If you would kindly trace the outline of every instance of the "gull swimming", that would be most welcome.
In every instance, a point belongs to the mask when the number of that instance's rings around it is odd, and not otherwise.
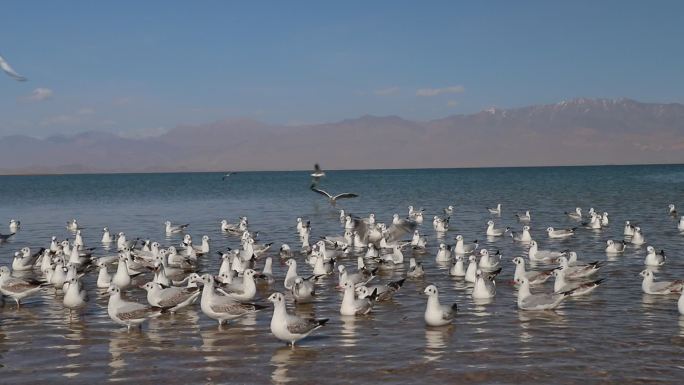
[[[556,229],[552,228],[554,227],[548,227],[546,230],[549,237],[554,239],[565,238],[569,237],[575,234],[575,230],[578,228]]]
[[[9,229],[11,233],[15,233],[20,229],[21,223],[20,221],[13,219],[12,218],[9,222]]]
[[[676,208],[674,204],[669,204],[668,207],[668,214],[673,217],[677,217],[678,215]]]
[[[522,310],[552,310],[559,306],[563,300],[569,296],[572,292],[552,293],[544,293],[532,294],[530,291],[530,281],[526,278],[522,278],[519,282],[520,286],[519,286],[517,302],[518,308]]]
[[[129,330],[134,326],[140,326],[146,319],[157,317],[161,315],[161,309],[144,305],[136,302],[132,302],[121,299],[121,290],[116,285],[112,285],[108,290],[110,296],[108,303],[108,314],[115,323],[126,326]]]
[[[334,196],[324,190],[316,188],[313,184],[310,188],[313,191],[317,193],[325,196],[328,198],[329,202],[333,207],[336,206],[337,200],[340,199],[347,199],[354,198],[358,197],[358,195],[354,193],[342,193],[335,195]]]
[[[487,277],[483,274],[482,270],[478,269],[476,272],[476,279],[474,287],[472,293],[472,297],[476,299],[486,299],[493,298],[496,293],[496,285],[494,279]]]
[[[647,250],[647,255],[644,262],[645,266],[660,266],[664,265],[666,258],[664,249],[657,253],[654,247],[648,245]]]
[[[442,326],[450,324],[456,316],[457,310],[457,304],[455,303],[449,306],[441,305],[439,299],[439,293],[437,287],[434,285],[430,285],[425,288],[424,293],[428,296],[426,309],[424,315],[425,322],[429,326]]]
[[[601,279],[588,282],[567,282],[565,279],[565,269],[556,269],[552,271],[555,277],[554,288],[554,292],[559,294],[569,292],[571,296],[580,296],[588,294],[595,290],[605,279]]]
[[[464,240],[462,235],[458,235],[454,238],[456,239],[456,244],[454,248],[455,253],[457,254],[461,254],[461,255],[470,253],[477,249],[479,245],[477,240],[474,240],[472,244],[464,244]]]
[[[632,236],[632,238],[630,242],[635,245],[642,245],[645,243],[645,239],[642,232],[640,227],[639,226],[635,226],[634,228],[634,232]]]
[[[408,278],[419,278],[423,277],[425,273],[422,264],[416,261],[415,257],[411,257],[409,261],[409,269],[406,274]]]
[[[610,239],[606,241],[607,247],[606,245],[605,252],[608,254],[619,254],[624,252],[626,248],[626,245],[624,241],[620,241],[616,242]]]
[[[536,241],[532,240],[529,242],[528,257],[531,261],[551,261],[565,254],[561,252],[549,250],[540,250]]]
[[[478,265],[481,269],[490,272],[499,268],[500,266],[500,262],[502,257],[501,252],[497,250],[493,256],[489,253],[487,249],[480,249],[480,259]]]
[[[167,221],[163,224],[165,224],[165,231],[167,234],[180,233],[184,231],[189,225],[189,224],[174,225],[173,226],[171,221]]]
[[[531,215],[529,210],[526,210],[524,214],[516,214],[517,220],[520,222],[530,222],[531,220]]]
[[[527,279],[530,285],[534,286],[546,282],[552,275],[554,269],[539,271],[525,271],[525,260],[521,257],[515,257],[512,262],[516,264],[514,275],[514,281],[519,283],[523,278]]]
[[[515,232],[511,232],[511,237],[512,237],[514,241],[525,243],[533,241],[530,232],[530,227],[526,225],[522,227],[522,232],[520,233]]]
[[[0,69],[1,69],[8,75],[18,81],[22,81],[22,82],[27,80],[25,77],[17,73],[9,64],[6,60],[5,58],[0,55]]]
[[[570,266],[568,259],[564,256],[561,256],[558,260],[559,265],[561,269],[565,270],[565,277],[569,279],[579,279],[588,277],[597,273],[602,266],[602,262],[596,262],[583,265]]]
[[[654,273],[650,270],[643,270],[640,274],[643,278],[642,285],[642,289],[644,293],[654,295],[664,295],[681,292],[684,286],[684,281],[680,280],[670,281],[665,281],[655,282]]]
[[[402,286],[406,278],[390,282],[384,285],[379,285],[367,286],[363,285],[355,288],[356,293],[360,299],[370,297],[373,292],[377,295],[377,301],[385,301],[391,299],[394,295]]]
[[[501,203],[498,203],[496,207],[494,208],[487,207],[487,211],[488,210],[490,214],[497,215],[501,215]]]
[[[296,342],[306,337],[314,331],[325,325],[329,319],[323,319],[303,318],[287,312],[284,295],[277,291],[269,296],[268,300],[274,304],[274,310],[270,325],[271,332],[276,338],[291,343],[293,350]]]
[[[509,227],[501,228],[496,228],[494,227],[495,225],[494,221],[490,220],[487,223],[486,235],[489,236],[501,236],[505,234],[506,232],[510,230],[510,228]]]
[[[684,232],[684,216],[682,216],[678,224],[678,230]]]
[[[113,238],[109,231],[108,227],[104,227],[103,230],[103,234],[101,239],[101,243],[107,244],[112,243],[114,239]]]
[[[634,226],[629,222],[631,221],[625,221],[625,225],[623,233],[623,235],[628,236],[632,236],[634,233]]]
[[[466,274],[464,266],[463,256],[459,255],[456,255],[454,263],[451,267],[449,273],[451,276],[458,277],[465,277]]]
[[[576,207],[574,212],[565,212],[565,215],[575,220],[581,220],[582,218],[582,210],[580,207]]]
[[[435,258],[437,262],[445,262],[450,260],[451,258],[451,248],[442,242],[439,246],[439,249]]]

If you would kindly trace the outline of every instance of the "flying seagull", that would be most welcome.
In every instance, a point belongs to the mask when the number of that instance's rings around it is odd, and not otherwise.
[[[222,176],[222,180],[224,180],[232,175],[236,173],[237,172],[228,172],[226,173]]]
[[[13,78],[18,81],[26,81],[27,79],[19,74],[15,71],[13,69],[5,59],[0,55],[0,68],[7,74]]]
[[[311,189],[311,190],[325,196],[329,199],[330,205],[335,206],[338,199],[353,198],[358,197],[358,195],[353,193],[344,193],[338,194],[334,196],[323,190],[317,188],[313,185],[312,184]]]
[[[325,177],[325,173],[320,167],[318,163],[317,162],[314,166],[314,170],[311,174],[312,180],[312,187],[316,186],[320,180],[320,178]]]

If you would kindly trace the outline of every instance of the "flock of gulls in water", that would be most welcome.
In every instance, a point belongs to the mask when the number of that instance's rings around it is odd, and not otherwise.
[[[187,232],[189,225],[164,222],[166,235],[183,235],[182,243],[165,247],[152,240],[128,239],[124,232],[113,235],[107,227],[103,229],[101,243],[117,251],[113,255],[94,256],[94,248],[86,247],[79,224],[75,218],[65,224],[74,240],[60,240],[54,236],[46,247],[35,250],[25,247],[15,252],[11,267],[0,266],[0,292],[20,306],[22,300],[52,286],[70,315],[86,306],[88,292],[82,281],[84,274],[97,274],[96,287],[109,293],[107,312],[112,321],[129,329],[137,327],[150,318],[179,311],[198,302],[203,314],[221,324],[266,309],[266,304],[257,302],[257,281],[262,280],[268,285],[273,311],[270,328],[275,337],[292,345],[326,324],[328,319],[303,318],[288,311],[286,302],[304,303],[316,301],[316,281],[326,279],[337,279],[337,289],[344,292],[339,307],[341,316],[368,315],[376,305],[393,297],[401,288],[405,280],[426,279],[421,260],[427,259],[427,238],[418,231],[424,224],[424,210],[409,206],[406,218],[395,213],[389,224],[379,222],[373,213],[361,219],[340,209],[340,235],[325,236],[314,242],[311,238],[312,223],[301,218],[296,218],[297,249],[283,243],[278,250],[270,243],[258,243],[246,217],[242,217],[235,223],[220,221],[220,231],[240,239],[241,248],[212,252],[209,237],[204,235],[198,246]],[[515,268],[512,279],[517,289],[517,307],[524,311],[543,311],[555,309],[568,297],[588,295],[601,286],[603,279],[596,279],[603,263],[580,261],[576,252],[540,250],[530,231],[531,211],[515,215],[522,226],[519,232],[506,228],[497,228],[494,219],[502,215],[502,205],[486,210],[490,217],[483,232],[489,237],[509,237],[527,247],[527,254],[511,258]],[[472,296],[475,300],[493,298],[496,294],[496,281],[505,263],[500,253],[481,248],[477,241],[466,243],[461,235],[456,235],[454,245],[440,243],[434,260],[441,263],[450,263],[449,275],[473,285]],[[650,267],[663,266],[667,261],[665,253],[648,245],[644,264],[647,268],[641,272],[643,292],[652,295],[667,295],[683,292],[684,281],[657,281]],[[549,238],[574,238],[580,228],[599,229],[609,224],[608,213],[578,208],[564,215],[577,223],[576,227],[560,229],[549,227],[546,231]],[[430,284],[423,290],[426,297],[424,320],[429,327],[450,325],[457,314],[457,304],[441,304],[438,286]],[[624,228],[624,240],[608,240],[605,249],[607,255],[620,255],[629,244],[641,246],[647,243],[639,226],[626,221]],[[354,193],[330,194],[317,186],[325,174],[316,164],[310,189],[325,196],[333,207],[338,200],[358,197]],[[378,283],[378,272],[404,264],[404,252],[410,252],[409,267],[403,279]],[[432,226],[439,235],[447,232],[455,207],[449,206],[432,218]],[[197,261],[213,252],[220,254],[221,264],[218,272],[200,274]],[[279,258],[288,268],[283,282],[276,282],[273,273],[273,258]],[[147,304],[127,300],[125,292],[138,288],[147,291]],[[21,227],[21,223],[13,218],[9,224],[10,234],[0,234],[0,243],[6,243]],[[554,268],[528,270],[526,265],[557,264]],[[684,315],[684,293],[678,299],[678,311]],[[672,203],[666,213],[674,218],[679,217]],[[684,233],[684,215],[676,225]],[[553,278],[552,288],[543,284]],[[37,279],[24,278],[32,272]]]

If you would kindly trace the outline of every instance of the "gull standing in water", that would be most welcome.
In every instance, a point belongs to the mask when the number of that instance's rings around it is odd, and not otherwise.
[[[215,292],[215,282],[213,277],[209,274],[204,274],[200,279],[194,278],[195,283],[202,283],[204,286],[202,290],[201,303],[201,308],[204,314],[213,319],[217,320],[220,326],[227,321],[236,319],[249,314],[254,313],[264,308],[264,306],[253,304],[239,302],[232,298],[226,296],[220,295]]]
[[[133,326],[139,326],[145,321],[150,318],[161,316],[161,309],[144,305],[136,302],[132,302],[121,299],[121,290],[113,284],[108,290],[110,296],[108,303],[108,313],[111,319],[116,323],[125,326],[130,330]]]
[[[0,292],[4,295],[12,297],[19,308],[21,300],[40,291],[44,285],[36,281],[30,281],[14,277],[11,276],[11,272],[9,268],[3,265],[0,269]]]
[[[277,338],[283,341],[291,343],[293,350],[296,342],[306,337],[314,331],[325,325],[329,319],[323,319],[303,318],[287,312],[284,295],[277,291],[269,296],[268,300],[274,304],[274,310],[270,325],[271,332]]]
[[[324,190],[320,189],[319,189],[313,185],[309,188],[313,191],[317,193],[325,196],[328,198],[329,202],[333,207],[336,206],[337,200],[340,199],[345,199],[354,198],[358,197],[358,195],[353,193],[343,193],[335,195],[334,196]]]
[[[456,316],[457,310],[457,304],[455,303],[450,306],[441,305],[439,299],[439,293],[437,287],[434,285],[430,285],[425,288],[424,292],[428,297],[426,309],[424,315],[425,322],[429,326],[442,326],[450,324]]]
[[[377,290],[373,291],[370,296],[361,299],[356,297],[354,284],[348,281],[343,283],[344,293],[340,309],[340,313],[345,316],[364,315],[370,313],[377,299]]]
[[[152,306],[158,307],[173,313],[195,302],[201,293],[198,287],[172,287],[164,288],[159,283],[149,282],[140,287],[147,291],[147,301]]]

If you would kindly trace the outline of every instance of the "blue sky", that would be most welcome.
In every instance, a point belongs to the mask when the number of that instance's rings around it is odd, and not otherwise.
[[[7,1],[0,16],[0,52],[29,82],[20,83],[0,73],[0,136],[21,133],[38,136],[93,130],[105,130],[133,136],[154,134],[181,124],[194,124],[234,117],[248,117],[270,122],[291,124],[333,121],[369,114],[393,115],[422,120],[478,111],[492,106],[511,107],[555,102],[576,97],[626,97],[653,102],[684,102],[684,2],[575,1],[571,2],[533,1],[442,2],[394,1],[299,2],[157,1]]]

